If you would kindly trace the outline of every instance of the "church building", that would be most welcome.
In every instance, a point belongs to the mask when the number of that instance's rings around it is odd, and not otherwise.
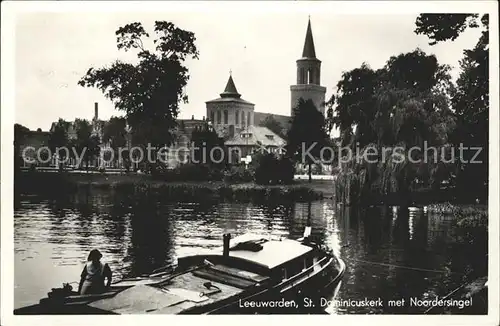
[[[224,143],[230,153],[232,163],[238,163],[243,158],[257,151],[281,154],[283,150],[282,148],[285,144],[284,140],[272,131],[265,127],[255,124],[254,115],[255,104],[245,100],[241,96],[238,92],[231,74],[224,90],[217,99],[211,100],[206,102],[207,116],[213,127],[220,137],[224,139]]]
[[[206,114],[213,127],[224,140],[226,146],[230,149],[236,149],[243,157],[252,153],[257,150],[263,150],[278,154],[282,153],[285,143],[284,139],[263,125],[264,121],[270,117],[280,123],[285,132],[289,128],[294,109],[300,98],[307,100],[312,100],[318,110],[325,115],[325,102],[326,88],[321,85],[321,62],[316,56],[315,48],[310,20],[309,19],[301,58],[296,61],[297,69],[296,85],[290,85],[291,97],[291,103],[290,116],[285,116],[261,112],[255,112],[255,104],[243,99],[237,89],[231,73],[225,88],[218,98],[206,102]]]

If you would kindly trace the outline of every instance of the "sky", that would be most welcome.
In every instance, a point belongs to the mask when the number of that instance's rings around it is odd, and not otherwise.
[[[455,79],[459,72],[459,61],[463,56],[463,50],[473,48],[479,37],[480,29],[468,30],[455,41],[430,46],[428,37],[414,34],[416,14],[340,14],[333,11],[258,12],[248,11],[215,11],[209,12],[100,12],[60,13],[40,12],[17,14],[15,24],[15,121],[31,129],[48,130],[52,122],[62,118],[69,121],[78,118],[92,119],[94,112],[94,102],[99,102],[99,118],[104,119],[123,114],[98,90],[80,87],[77,82],[90,67],[98,68],[119,60],[129,61],[135,59],[135,53],[126,53],[116,48],[115,30],[128,23],[139,22],[152,34],[154,20],[171,21],[180,28],[194,32],[200,59],[186,61],[191,76],[186,89],[190,103],[181,105],[180,118],[201,118],[206,115],[206,101],[217,98],[224,89],[231,70],[236,87],[243,99],[255,103],[255,111],[290,115],[290,86],[296,82],[296,61],[301,56],[309,14],[311,22],[317,57],[322,61],[321,84],[327,88],[327,100],[335,91],[335,87],[343,72],[356,68],[365,62],[375,69],[382,67],[391,56],[421,48],[427,53],[436,55],[440,63],[452,66],[452,74]]]

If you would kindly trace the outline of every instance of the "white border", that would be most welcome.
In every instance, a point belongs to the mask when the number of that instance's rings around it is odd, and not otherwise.
[[[37,2],[33,1],[21,2],[2,2],[1,19],[1,78],[1,128],[2,145],[1,176],[1,189],[2,193],[1,218],[1,317],[0,321],[2,325],[94,325],[102,323],[111,324],[118,322],[122,325],[136,325],[142,323],[174,324],[178,322],[220,324],[226,322],[242,324],[251,324],[257,322],[284,323],[332,323],[346,325],[368,324],[373,325],[398,325],[403,323],[451,325],[499,325],[499,305],[498,290],[500,286],[498,270],[499,230],[499,209],[498,205],[499,193],[499,135],[498,131],[499,111],[498,82],[499,78],[498,43],[498,3],[494,1],[372,1],[360,2],[356,1],[284,2],[172,2],[120,2],[103,1],[75,2],[71,1]],[[413,14],[423,12],[444,12],[465,13],[478,12],[490,14],[490,149],[489,226],[489,314],[485,316],[456,316],[384,315],[354,316],[350,315],[330,316],[297,316],[293,315],[275,316],[253,316],[249,318],[236,316],[216,316],[206,317],[201,320],[201,316],[182,317],[166,315],[154,316],[57,316],[13,316],[13,268],[14,264],[13,249],[13,159],[13,132],[15,103],[14,98],[14,70],[15,19],[17,14],[29,12],[148,12],[187,11],[192,12],[229,11],[244,11],[249,12],[272,12],[277,14],[286,11],[310,13],[330,11],[334,14]]]

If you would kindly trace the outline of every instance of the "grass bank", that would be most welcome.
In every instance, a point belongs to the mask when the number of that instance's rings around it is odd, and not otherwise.
[[[64,173],[24,172],[15,177],[16,192],[35,192],[60,191],[64,192],[75,191],[81,188],[87,188],[110,189],[127,192],[133,194],[156,193],[171,199],[196,199],[211,196],[226,200],[243,201],[257,199],[269,199],[303,201],[316,200],[333,197],[333,189],[331,181],[315,180],[311,183],[300,181],[290,185],[258,185],[254,183],[230,183],[221,181],[211,182],[186,182],[157,180],[148,175],[135,174],[123,175],[90,174],[80,173]]]

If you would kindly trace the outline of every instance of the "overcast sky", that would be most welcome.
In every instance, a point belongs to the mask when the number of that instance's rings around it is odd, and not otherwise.
[[[238,12],[186,13],[95,13],[91,12],[75,13],[27,13],[20,15],[16,21],[15,72],[16,105],[15,121],[32,129],[41,128],[48,131],[52,122],[58,119],[92,118],[94,102],[99,102],[99,114],[101,119],[107,119],[113,115],[121,115],[99,90],[78,87],[77,82],[90,67],[101,67],[117,59],[129,60],[132,54],[117,50],[115,32],[117,28],[131,22],[142,22],[147,31],[151,31],[155,20],[171,21],[179,27],[194,32],[197,39],[196,44],[200,53],[199,60],[186,62],[191,76],[186,90],[189,97],[189,104],[181,104],[180,117],[188,118],[194,115],[197,119],[206,115],[205,102],[218,97],[223,90],[231,70],[237,88],[243,98],[256,104],[255,111],[289,115],[290,109],[290,86],[296,82],[296,60],[301,56],[309,12],[267,13],[249,13],[243,10]],[[454,66],[453,75],[457,77],[459,61],[463,56],[463,50],[474,47],[481,31],[473,29],[465,33],[455,41],[429,46],[427,36],[419,36],[414,33],[416,15],[402,14],[349,15],[315,11],[310,14],[317,57],[322,61],[321,84],[327,88],[327,98],[333,93],[343,71],[351,70],[366,62],[373,68],[380,68],[390,56],[411,51],[419,47],[428,53],[434,53],[440,62]]]

